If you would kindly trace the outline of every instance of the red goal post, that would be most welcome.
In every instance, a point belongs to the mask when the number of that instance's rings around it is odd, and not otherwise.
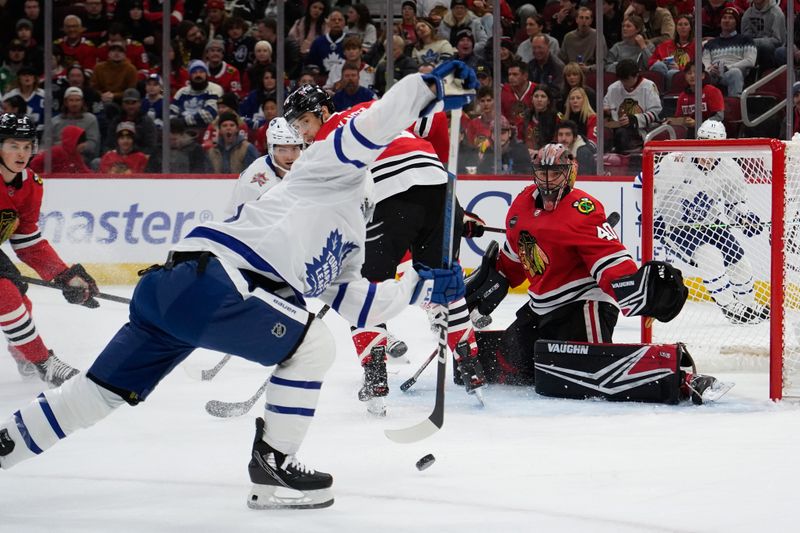
[[[685,341],[701,372],[709,367],[753,368],[767,365],[769,369],[769,395],[773,400],[800,395],[800,240],[795,243],[800,214],[800,141],[782,141],[774,139],[733,139],[712,141],[680,140],[649,142],[643,151],[642,192],[642,262],[657,259],[676,263],[683,270],[691,299],[680,316],[668,324],[641,322],[642,342]],[[769,317],[761,323],[735,323],[721,308],[730,294],[756,308],[769,305]],[[755,226],[742,223],[743,212],[755,214],[761,222]],[[654,240],[654,229],[658,225],[659,238]],[[751,229],[764,230],[751,236]],[[745,282],[749,271],[752,282]]]

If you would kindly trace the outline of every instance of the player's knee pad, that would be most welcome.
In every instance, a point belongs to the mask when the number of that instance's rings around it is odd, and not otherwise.
[[[23,460],[39,454],[78,429],[89,427],[109,414],[117,407],[125,402],[120,396],[99,386],[81,374],[67,381],[61,387],[43,392],[32,403],[16,412],[11,419],[0,427],[7,429],[14,444],[13,452],[1,458],[3,468],[8,468]]]
[[[288,379],[308,381],[321,381],[335,360],[336,350],[334,338],[326,324],[321,320],[315,318],[310,325],[302,342],[293,355],[288,359],[277,366],[274,375]]]

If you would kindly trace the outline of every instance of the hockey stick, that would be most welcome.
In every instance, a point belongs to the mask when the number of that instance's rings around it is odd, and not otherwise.
[[[211,400],[206,403],[205,408],[206,412],[213,416],[221,418],[228,418],[241,416],[247,413],[264,393],[270,381],[271,375],[248,400],[240,402],[227,402],[216,400]],[[326,303],[315,317],[321,319],[327,313],[330,308]]]
[[[447,358],[447,319],[439,328],[438,360],[435,404],[429,417],[419,423],[409,427],[398,429],[387,429],[383,431],[389,439],[399,443],[410,443],[419,441],[432,435],[442,427],[444,420],[445,381]],[[446,200],[444,208],[444,226],[442,248],[442,263],[444,268],[451,268],[453,256],[452,250],[453,246],[454,217],[456,198],[455,194],[456,174],[449,173],[446,192]]]
[[[613,228],[617,225],[621,217],[618,212],[612,212],[607,216],[607,221]],[[506,234],[506,229],[496,227],[484,226],[483,230],[487,232],[500,233]]]
[[[411,388],[416,382],[419,377],[422,373],[428,366],[433,360],[436,356],[438,352],[438,345],[428,357],[421,367],[407,380],[402,384],[400,386],[401,391],[405,392]]]
[[[231,354],[226,354],[214,367],[207,369],[203,369],[198,372],[184,363],[180,365],[188,376],[193,379],[199,381],[209,381],[213,379],[228,362],[231,358]]]
[[[29,284],[51,288],[61,291],[62,288],[51,282],[49,282],[36,278],[25,276],[21,276],[18,278]],[[111,301],[126,304],[130,304],[131,300],[128,298],[100,292],[92,296],[93,298]]]

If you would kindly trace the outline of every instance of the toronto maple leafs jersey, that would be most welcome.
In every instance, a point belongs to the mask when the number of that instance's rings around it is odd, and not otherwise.
[[[401,279],[372,284],[361,277],[366,231],[366,222],[360,209],[365,195],[366,167],[379,156],[390,141],[418,118],[420,111],[435,97],[420,75],[410,75],[399,82],[381,100],[357,113],[325,138],[315,141],[294,164],[291,172],[279,183],[257,200],[245,203],[236,217],[226,222],[208,222],[197,227],[173,248],[177,251],[209,251],[217,257],[243,296],[249,297],[248,274],[254,273],[276,285],[285,284],[292,292],[297,303],[305,297],[319,297],[351,323],[361,327],[382,322],[395,315],[408,305],[419,278],[413,271]]]
[[[506,241],[498,257],[497,270],[505,275],[512,287],[520,285],[527,279],[529,284],[530,308],[540,316],[576,301],[599,301],[617,305],[610,283],[619,277],[635,273],[638,267],[607,221],[602,204],[583,190],[573,189],[559,201],[554,211],[545,211],[536,185],[529,185],[512,203],[506,217]]]
[[[432,144],[428,141],[408,131],[402,131],[388,144],[376,160],[367,166],[375,183],[374,199],[376,203],[407,190],[416,185],[438,185],[447,183],[447,173]],[[332,132],[378,101],[370,101],[355,106],[345,111],[332,115],[319,131],[315,141],[326,138]],[[424,117],[430,122],[433,117]]]
[[[727,218],[732,221],[739,215],[747,212],[745,187],[746,179],[738,163],[731,157],[709,158],[695,158],[680,154],[667,154],[656,166],[654,173],[654,205],[655,215],[661,217],[667,225],[672,227],[690,224],[711,224]]]
[[[240,174],[231,197],[224,213],[226,219],[235,215],[238,211],[239,206],[248,201],[254,200],[258,198],[281,181],[276,169],[269,155],[266,155],[257,159],[252,163]]]

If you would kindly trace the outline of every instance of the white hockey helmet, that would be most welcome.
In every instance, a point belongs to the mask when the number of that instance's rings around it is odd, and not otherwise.
[[[291,127],[285,118],[278,117],[271,120],[266,132],[266,140],[268,152],[273,164],[285,172],[290,171],[280,166],[275,159],[274,146],[279,145],[299,145],[303,150],[305,147],[305,143],[303,139],[295,129]]]
[[[705,120],[696,131],[696,138],[699,140],[723,140],[727,139],[727,133],[724,125],[722,122],[715,120]]]
[[[541,197],[546,211],[553,211],[562,197],[568,193],[575,183],[577,172],[577,163],[567,147],[559,143],[551,143],[540,148],[533,158],[534,182]]]

